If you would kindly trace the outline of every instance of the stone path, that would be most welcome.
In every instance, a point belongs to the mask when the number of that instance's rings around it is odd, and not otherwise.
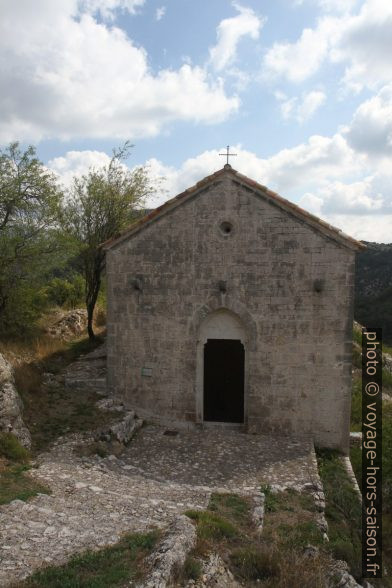
[[[187,508],[206,508],[212,490],[222,490],[253,494],[262,482],[300,488],[315,479],[314,464],[310,456],[310,445],[306,441],[250,435],[227,431],[181,431],[175,436],[164,435],[166,430],[155,425],[142,428],[119,460],[113,456],[106,458],[77,458],[72,449],[83,441],[81,434],[59,440],[49,453],[41,455],[33,475],[52,489],[51,496],[40,495],[26,503],[16,501],[0,508],[1,544],[0,558],[0,586],[7,586],[31,573],[34,569],[43,565],[63,562],[73,553],[114,543],[125,531],[143,531],[153,526],[164,527]]]
[[[121,465],[114,459],[108,465],[113,471],[118,472],[126,468],[131,475],[139,474],[148,479],[177,483],[194,487],[206,486],[211,490],[221,490],[237,492],[242,494],[253,493],[261,483],[300,488],[310,481],[314,473],[314,465],[310,457],[311,446],[309,441],[289,438],[254,435],[219,429],[194,431],[178,430],[176,435],[165,434],[166,430],[157,426],[149,425],[141,430],[139,434],[121,456]]]
[[[76,388],[83,390],[92,390],[102,395],[106,395],[106,349],[104,344],[95,349],[94,351],[82,356],[76,361],[71,364],[64,370],[63,375],[65,387]]]
[[[92,441],[92,435],[74,435],[59,439],[49,452],[39,456],[36,469],[30,474],[51,488],[52,495],[40,495],[25,503],[18,500],[0,507],[0,586],[4,588],[25,577],[41,566],[63,563],[73,554],[90,548],[95,549],[116,542],[124,532],[144,531],[153,526],[165,528],[180,514],[189,508],[206,508],[212,491],[230,491],[248,495],[255,495],[263,483],[300,490],[318,479],[310,442],[305,439],[250,435],[224,429],[169,432],[164,428],[150,424],[142,428],[119,458],[79,457],[74,453],[75,446]],[[98,349],[67,368],[63,375],[66,385],[79,387],[81,393],[91,385],[103,392],[105,387],[104,349]]]

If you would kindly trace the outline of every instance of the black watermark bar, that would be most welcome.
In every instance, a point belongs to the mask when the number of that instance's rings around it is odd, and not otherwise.
[[[362,522],[362,577],[367,578],[382,578],[382,572],[382,328],[362,328],[362,495],[363,499]]]

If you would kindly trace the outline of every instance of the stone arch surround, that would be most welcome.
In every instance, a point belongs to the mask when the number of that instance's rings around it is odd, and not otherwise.
[[[249,351],[251,346],[255,344],[255,326],[249,314],[242,308],[240,309],[242,316],[231,309],[234,307],[229,308],[220,304],[214,304],[209,301],[209,304],[200,308],[194,317],[192,326],[193,334],[196,335],[196,373],[195,388],[196,410],[196,421],[200,423],[204,422],[204,346],[208,338],[223,339],[238,339],[243,343],[245,350],[244,397],[244,425],[246,426],[248,419],[248,381]]]

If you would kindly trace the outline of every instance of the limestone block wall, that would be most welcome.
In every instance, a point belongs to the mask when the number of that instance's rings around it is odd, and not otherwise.
[[[107,252],[108,306],[108,383],[113,393],[125,399],[128,405],[145,415],[154,415],[167,421],[194,423],[203,421],[198,380],[200,356],[198,349],[201,326],[210,313],[225,309],[235,314],[246,333],[245,423],[249,431],[313,434],[316,444],[347,450],[351,391],[351,337],[353,313],[354,252],[280,208],[228,174],[199,192],[179,206],[151,222]]]

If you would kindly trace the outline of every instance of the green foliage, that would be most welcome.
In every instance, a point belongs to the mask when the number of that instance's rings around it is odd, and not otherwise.
[[[346,560],[350,567],[351,572],[358,580],[361,576],[361,504],[357,495],[337,452],[326,450],[318,450],[318,459],[320,476],[323,483],[326,499],[326,508],[325,512],[329,527],[329,546],[334,556],[338,558],[344,553],[348,559]]]
[[[113,152],[113,156],[109,164],[99,169],[92,169],[81,178],[75,178],[73,188],[64,208],[64,226],[73,239],[78,248],[82,264],[85,281],[86,301],[88,316],[88,331],[90,338],[95,338],[92,326],[93,313],[101,285],[101,278],[104,265],[104,252],[101,247],[102,243],[114,237],[139,216],[146,197],[154,193],[155,188],[145,167],[139,167],[131,171],[123,165],[123,161],[128,157],[131,146],[126,142],[123,147]]]
[[[352,354],[353,366],[359,369],[361,369],[362,365],[362,361],[361,348],[359,345],[355,344],[353,346]]]
[[[185,580],[192,580],[196,581],[201,576],[202,570],[202,566],[200,562],[193,557],[188,555],[185,560],[184,565],[183,572],[183,576]]]
[[[58,227],[59,214],[62,195],[57,185],[54,175],[49,172],[37,158],[33,146],[22,151],[16,142],[8,147],[0,151],[0,327],[3,332],[21,332],[31,325],[37,317],[45,301],[39,291],[50,268],[60,264],[65,257],[65,241]]]
[[[44,290],[47,301],[52,306],[58,306],[71,309],[71,308],[75,308],[84,302],[85,286],[83,276],[79,274],[75,274],[66,278],[61,278],[57,277],[52,279],[47,285]]]
[[[367,249],[358,253],[356,257],[355,294],[355,307],[354,312],[356,320],[361,324],[372,327],[377,326],[382,327],[383,331],[383,341],[392,345],[392,245],[379,244],[375,243],[366,243]]]
[[[362,388],[361,379],[355,378],[353,381],[352,391],[351,412],[351,431],[355,431],[360,432],[362,429]]]
[[[260,488],[261,492],[264,494],[265,498],[265,502],[264,507],[266,512],[274,512],[279,509],[278,508],[279,504],[279,500],[276,494],[274,493],[269,485],[262,485]]]
[[[278,529],[281,539],[282,544],[287,548],[303,548],[310,544],[313,545],[321,545],[323,542],[322,536],[314,520],[310,520],[306,521],[300,522],[294,526],[290,524],[281,524]]]
[[[10,460],[23,463],[28,461],[30,458],[30,454],[28,450],[24,447],[21,444],[15,435],[11,433],[6,433],[2,432],[4,433],[0,433],[0,456]]]
[[[12,294],[7,300],[6,304],[2,312],[0,312],[0,331],[2,335],[11,338],[18,338],[22,337],[27,338],[36,336],[38,332],[37,321],[44,311],[47,305],[47,300],[45,294],[40,288],[40,279],[44,280],[44,276],[39,276],[39,269],[37,274],[31,277],[31,281],[20,281],[16,284]]]
[[[226,515],[229,519],[233,518],[238,522],[242,522],[247,521],[248,517],[249,505],[245,499],[235,494],[221,494],[213,493],[211,496],[209,506],[209,511],[218,512],[223,515]]]
[[[21,588],[94,588],[122,587],[126,585],[134,585],[134,582],[140,582],[144,577],[146,568],[144,564],[144,560],[152,550],[160,536],[156,530],[145,534],[127,534],[117,544],[98,551],[89,551],[71,558],[69,562],[62,566],[54,566],[39,570],[20,584]]]
[[[354,325],[353,328],[353,340],[360,348],[362,345],[362,329],[361,329]]]
[[[217,540],[225,538],[231,538],[237,535],[237,530],[233,524],[221,516],[213,512],[209,511],[188,510],[185,514],[190,518],[197,522],[197,528],[198,536],[203,539],[208,539]]]
[[[383,436],[382,457],[383,473],[382,471],[383,481],[384,511],[392,516],[392,405],[389,403],[383,403]],[[392,561],[392,535],[390,541],[391,559]]]
[[[192,510],[185,513],[197,523],[197,544],[190,557],[204,558],[211,552],[219,554],[241,585],[251,586],[255,585],[267,588],[286,588],[290,586],[301,586],[301,588],[323,588],[325,584],[326,570],[330,562],[322,547],[311,559],[304,552],[303,547],[310,542],[314,545],[320,544],[322,540],[321,534],[315,523],[314,503],[311,497],[292,490],[287,490],[274,496],[274,504],[276,508],[265,516],[263,533],[261,537],[250,520],[254,504],[251,499],[232,494],[212,493],[207,511]],[[186,585],[187,577],[183,570],[176,585]],[[270,487],[264,486],[265,493],[270,494]]]

